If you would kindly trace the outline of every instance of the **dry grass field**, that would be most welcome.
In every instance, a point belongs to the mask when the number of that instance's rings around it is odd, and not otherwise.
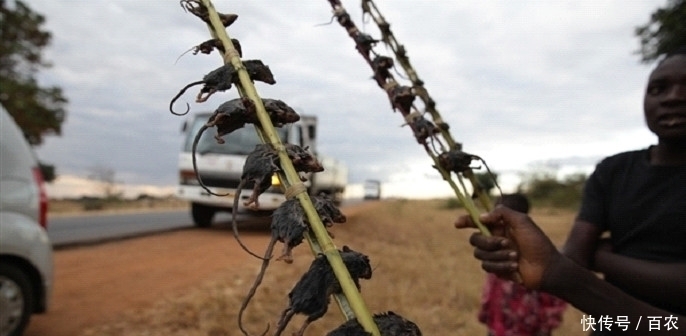
[[[472,256],[472,249],[468,242],[469,230],[457,231],[452,223],[462,210],[446,209],[444,200],[422,201],[388,200],[354,206],[347,211],[348,222],[332,229],[336,236],[334,242],[340,249],[344,244],[369,256],[375,269],[371,280],[361,280],[362,295],[371,312],[393,311],[415,322],[425,335],[485,335],[485,328],[477,322],[476,315],[485,274]],[[255,259],[253,263],[238,270],[227,270],[221,278],[209,279],[181,295],[174,293],[150,307],[132,310],[112,323],[87,330],[83,335],[238,335],[237,320],[238,309],[260,266],[260,261]],[[272,262],[263,282],[244,316],[245,325],[252,335],[259,335],[269,322],[274,330],[275,324],[287,303],[287,294],[313,259],[304,243],[295,250],[295,262],[290,265],[280,262]],[[534,209],[532,216],[558,245],[563,241],[573,217],[573,212],[553,209]],[[326,316],[310,325],[305,335],[322,335],[342,323],[342,317],[333,301]],[[562,326],[553,334],[558,335],[582,335],[579,311],[569,306]],[[288,335],[300,326],[305,317],[296,315],[283,335]]]

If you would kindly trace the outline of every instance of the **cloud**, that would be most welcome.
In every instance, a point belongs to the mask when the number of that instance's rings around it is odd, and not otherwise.
[[[409,56],[457,141],[463,143],[465,150],[483,157],[495,171],[524,170],[530,162],[569,157],[600,157],[650,144],[654,140],[643,124],[641,101],[644,83],[650,69],[639,62],[633,28],[648,21],[650,13],[664,4],[660,1],[530,1],[376,1],[397,38],[406,48]],[[50,137],[37,151],[42,160],[56,165],[58,174],[84,176],[94,164],[111,167],[128,184],[175,185],[177,158],[183,137],[178,130],[185,119],[168,113],[169,100],[186,84],[195,81],[221,64],[218,55],[186,55],[174,63],[180,54],[210,37],[205,26],[173,1],[114,0],[109,2],[28,0],[29,6],[47,17],[46,28],[54,35],[45,55],[55,66],[41,73],[40,82],[62,87],[70,101],[62,137]],[[338,24],[316,26],[331,19],[331,8],[326,1],[270,1],[216,2],[218,11],[239,13],[239,18],[227,31],[242,42],[245,59],[260,59],[269,65],[277,81],[276,85],[255,84],[261,97],[282,99],[302,113],[316,114],[320,122],[319,151],[342,160],[349,166],[351,184],[370,178],[389,181],[396,174],[417,174],[415,165],[425,165],[418,177],[424,182],[409,190],[432,184],[436,174],[431,167],[431,160],[418,145],[398,112],[393,112],[384,92],[371,80],[372,72],[354,48],[354,42]],[[223,101],[237,97],[235,91],[216,95],[203,105],[191,102],[196,90],[191,89],[178,103],[190,102],[192,111],[211,111]],[[371,22],[363,23],[358,2],[343,2],[356,24],[374,37],[379,32]],[[382,45],[374,49],[380,54],[391,55]],[[437,188],[423,187],[428,194]]]

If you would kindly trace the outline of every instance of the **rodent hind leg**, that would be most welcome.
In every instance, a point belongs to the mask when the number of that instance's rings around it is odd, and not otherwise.
[[[282,261],[283,261],[289,264],[293,263],[292,250],[292,248],[286,243],[284,243],[284,246],[282,251],[282,255],[277,258],[277,260]]]

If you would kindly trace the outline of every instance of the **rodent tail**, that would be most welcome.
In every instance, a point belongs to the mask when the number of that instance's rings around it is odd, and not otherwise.
[[[238,315],[238,326],[245,336],[249,336],[247,332],[243,327],[242,322],[242,316],[244,311],[247,307],[250,301],[255,294],[257,289],[262,281],[272,255],[273,248],[276,242],[276,238],[272,238],[266,250],[261,269],[256,278],[250,290],[246,297],[243,301]],[[270,328],[270,326],[268,323],[266,330],[262,334],[262,336],[266,335]]]
[[[245,180],[241,180],[237,188],[234,198],[234,202],[232,210],[232,227],[234,236],[236,240],[242,248],[245,251],[251,255],[263,261],[268,260],[272,257],[271,256],[265,257],[260,256],[251,251],[246,245],[244,245],[239,236],[237,225],[236,214],[238,203],[242,189],[244,185]]]
[[[174,63],[175,64],[177,63],[179,59],[189,52],[197,48],[197,46],[195,47],[193,47],[184,52],[180,55],[178,57]]]
[[[230,193],[222,194],[218,194],[210,190],[203,182],[198,170],[197,165],[196,153],[197,151],[197,146],[201,137],[204,132],[208,127],[207,125],[203,125],[197,133],[192,146],[192,162],[194,171],[198,182],[203,189],[212,195],[219,196],[228,196]]]
[[[190,106],[187,102],[186,105],[187,107],[185,112],[181,113],[178,113],[173,110],[173,105],[178,98],[185,93],[186,90],[192,86],[204,83],[204,81],[197,81],[191,83],[187,85],[179,91],[176,96],[172,98],[170,102],[169,109],[172,114],[180,116],[187,114],[190,110]]]
[[[295,313],[293,309],[289,307],[283,312],[279,322],[277,330],[275,332],[274,336],[280,336],[283,331],[286,327]]]
[[[236,225],[234,225],[234,236],[238,242],[239,244],[246,252],[255,257],[258,259],[263,260],[263,261],[268,260],[263,257],[258,255],[250,250],[249,249],[246,245],[243,244],[238,235],[238,233]]]

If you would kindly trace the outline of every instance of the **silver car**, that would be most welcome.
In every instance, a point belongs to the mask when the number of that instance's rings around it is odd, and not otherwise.
[[[26,327],[32,314],[47,312],[53,281],[53,256],[52,246],[46,233],[47,225],[47,200],[41,172],[33,152],[19,128],[6,110],[0,106],[0,336],[20,336]]]

